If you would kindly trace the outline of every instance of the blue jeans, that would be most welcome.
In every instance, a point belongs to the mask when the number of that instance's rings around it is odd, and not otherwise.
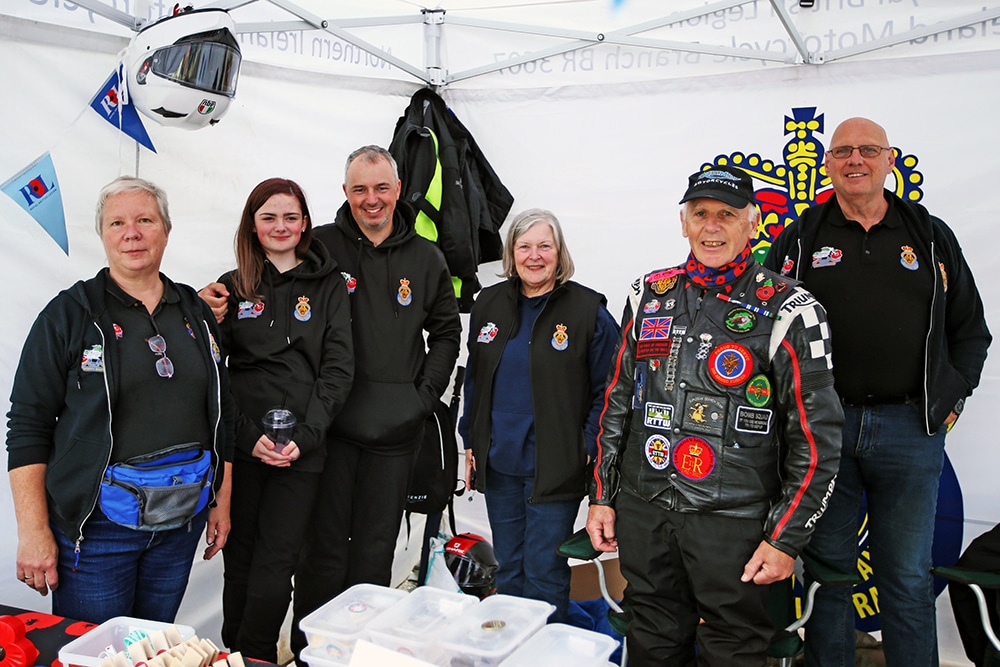
[[[53,614],[98,624],[117,616],[127,616],[162,622],[172,623],[183,598],[196,551],[206,524],[209,510],[205,509],[193,518],[190,524],[172,530],[147,532],[122,527],[107,519],[97,507],[84,526],[78,561],[74,542],[53,524],[53,531],[59,550],[58,574],[59,586],[53,593]]]
[[[849,572],[857,568],[859,536],[858,515],[863,491],[866,495],[870,553],[878,590],[878,604],[887,667],[921,667],[938,665],[934,593],[931,569],[936,504],[944,457],[945,429],[930,437],[925,433],[920,405],[909,404],[862,407],[846,406],[840,466],[835,488],[825,514],[819,521],[807,550]],[[854,610],[850,587],[820,587],[815,607],[806,628],[806,665],[810,667],[853,666],[855,649]]]
[[[502,474],[491,468],[487,471],[485,496],[495,555],[499,564],[497,575],[497,593],[546,601],[556,606],[549,622],[565,622],[569,603],[570,571],[568,561],[556,553],[557,547],[566,539],[571,536],[581,501],[544,502],[530,503],[535,478]]]

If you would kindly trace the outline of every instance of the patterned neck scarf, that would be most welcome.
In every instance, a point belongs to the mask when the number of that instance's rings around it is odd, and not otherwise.
[[[752,260],[752,253],[749,240],[741,253],[728,263],[718,268],[707,267],[696,259],[693,254],[689,254],[685,267],[685,272],[691,282],[704,288],[718,287],[723,286],[727,293],[731,291],[731,283],[746,271]]]

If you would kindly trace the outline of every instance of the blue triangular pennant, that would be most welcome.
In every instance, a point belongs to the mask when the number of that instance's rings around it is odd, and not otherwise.
[[[155,153],[156,151],[147,132],[144,127],[134,104],[130,101],[122,103],[121,87],[122,81],[122,70],[120,66],[107,80],[91,101],[90,105],[97,113],[111,124],[139,143]]]
[[[69,253],[64,211],[55,170],[50,154],[46,153],[13,177],[0,185],[0,189],[30,214],[62,249],[68,257]]]

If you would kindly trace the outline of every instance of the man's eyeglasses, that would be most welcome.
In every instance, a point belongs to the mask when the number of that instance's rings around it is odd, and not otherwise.
[[[159,356],[155,364],[157,373],[160,377],[171,378],[174,373],[174,367],[172,361],[165,355],[166,347],[165,339],[159,334],[157,334],[147,340],[150,349]]]
[[[860,146],[839,146],[828,150],[826,153],[836,159],[845,159],[851,156],[856,149],[863,158],[874,158],[879,156],[883,150],[892,150],[891,147],[883,147],[875,145],[864,145]]]

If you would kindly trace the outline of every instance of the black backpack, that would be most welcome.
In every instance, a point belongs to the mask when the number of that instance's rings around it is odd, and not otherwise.
[[[417,453],[411,475],[405,512],[431,515],[442,513],[447,507],[451,515],[451,502],[454,496],[461,496],[464,492],[464,481],[458,474],[458,449],[455,427],[465,367],[458,366],[450,406],[439,400],[435,401],[434,409],[425,422],[424,435]]]
[[[411,479],[405,508],[407,512],[430,515],[441,512],[448,507],[452,497],[458,493],[458,452],[454,426],[448,405],[438,399],[424,426],[424,437],[418,450],[411,475]]]

